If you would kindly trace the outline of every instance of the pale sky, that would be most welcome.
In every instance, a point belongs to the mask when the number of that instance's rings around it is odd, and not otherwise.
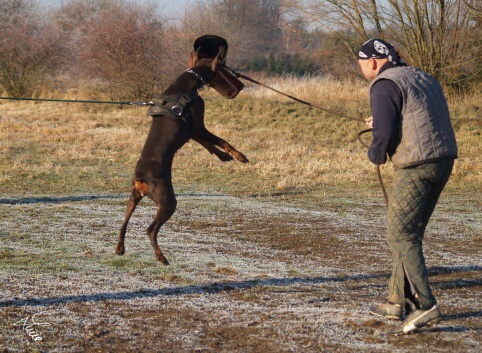
[[[179,15],[187,8],[189,4],[194,4],[198,0],[136,0],[141,3],[146,2],[152,2],[157,4],[159,8],[163,8],[163,13],[167,14],[171,14],[175,16]],[[67,3],[69,0],[37,0],[40,5],[47,6],[54,8],[61,5],[63,3]]]

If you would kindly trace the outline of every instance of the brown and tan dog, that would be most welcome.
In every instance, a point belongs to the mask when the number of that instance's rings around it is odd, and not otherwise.
[[[169,264],[159,247],[157,240],[158,233],[163,224],[172,216],[176,208],[177,203],[172,184],[171,173],[172,161],[176,152],[190,139],[199,143],[222,161],[228,161],[234,158],[243,163],[249,162],[246,156],[237,150],[227,142],[208,131],[204,124],[204,100],[196,94],[198,89],[212,81],[220,68],[219,57],[224,57],[221,51],[214,59],[206,58],[200,59],[196,56],[192,63],[192,68],[180,75],[162,94],[161,99],[154,101],[155,105],[149,109],[149,114],[153,116],[148,136],[135,169],[131,185],[131,193],[127,208],[126,215],[118,234],[118,241],[115,252],[121,256],[126,252],[124,243],[128,222],[140,200],[146,196],[155,202],[157,210],[154,220],[147,229],[147,234],[158,260],[165,265]]]

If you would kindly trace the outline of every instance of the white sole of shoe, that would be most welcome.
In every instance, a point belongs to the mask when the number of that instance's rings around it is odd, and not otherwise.
[[[401,331],[405,334],[406,334],[410,333],[421,327],[427,326],[431,326],[432,325],[440,322],[440,317],[437,317],[425,323],[424,325],[420,326],[416,326],[417,321],[418,321],[426,316],[431,314],[433,310],[438,310],[436,305],[434,305],[431,309],[419,316],[415,318],[403,326],[403,330]]]

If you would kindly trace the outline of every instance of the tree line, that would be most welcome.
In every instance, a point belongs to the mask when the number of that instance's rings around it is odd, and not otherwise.
[[[174,20],[154,2],[141,2],[133,0],[65,0],[59,8],[47,10],[34,0],[1,0],[0,6],[0,86],[7,95],[18,97],[34,96],[46,91],[82,90],[101,93],[113,100],[146,100],[158,93],[184,69],[195,38],[204,34],[215,34],[225,37],[229,43],[228,65],[236,70],[264,72],[269,75],[283,74],[300,75],[328,75],[341,79],[352,79],[360,76],[355,58],[359,47],[367,39],[376,36],[393,43],[408,63],[422,68],[446,84],[464,91],[482,82],[482,3],[478,0],[212,0],[194,2],[178,20]]]

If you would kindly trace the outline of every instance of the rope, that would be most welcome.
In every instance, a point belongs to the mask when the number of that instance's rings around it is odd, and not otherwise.
[[[332,115],[338,116],[351,120],[364,122],[364,120],[360,118],[357,118],[341,114],[339,112],[325,108],[319,106],[302,100],[275,89],[255,80],[242,74],[236,72],[236,76],[247,80],[251,82],[261,86],[269,89],[277,93],[287,97],[301,103],[317,109],[328,113]]]
[[[287,97],[294,100],[298,102],[309,106],[336,116],[340,116],[340,117],[361,122],[366,122],[362,119],[344,115],[339,113],[339,112],[324,108],[297,98],[275,89],[242,74],[236,73],[237,77],[245,79],[251,82],[261,86],[269,89],[277,93]],[[381,174],[380,165],[376,165],[376,171],[378,179],[383,195],[385,202],[388,208],[388,197],[382,178]],[[363,134],[372,131],[372,128],[358,132],[358,139],[362,145],[368,149],[370,147],[362,141],[361,136]]]
[[[122,101],[118,102],[114,101],[109,101],[87,100],[71,100],[57,99],[35,98],[12,97],[0,97],[1,100],[5,100],[28,101],[32,101],[53,102],[76,103],[102,104],[128,105],[136,105],[143,106],[152,105],[152,102],[132,102]]]
[[[380,165],[376,164],[376,171],[378,179],[382,192],[386,206],[388,207],[388,197],[385,186],[384,185],[381,174]],[[357,134],[359,142],[365,147],[368,149],[370,147],[362,140],[361,136],[364,134],[372,131],[372,128],[361,131]]]

